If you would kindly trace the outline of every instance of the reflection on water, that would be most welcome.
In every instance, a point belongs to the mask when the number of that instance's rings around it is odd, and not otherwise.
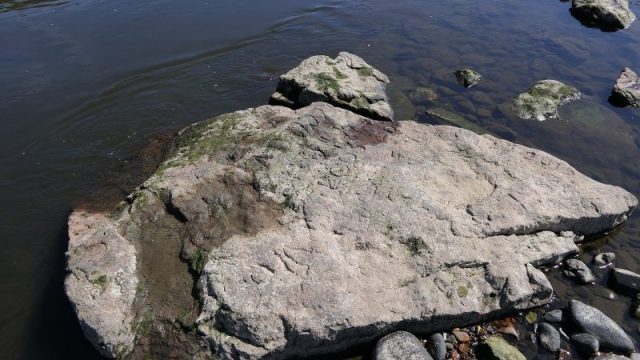
[[[63,0],[0,0],[0,13],[6,12],[13,11],[23,10],[33,8],[64,5],[69,1]]]
[[[570,4],[553,0],[539,2],[496,0],[482,2],[406,0],[389,1],[283,0],[277,2],[220,0],[175,2],[164,0],[143,2],[86,0],[71,1],[62,6],[42,8],[38,6],[63,4],[55,1],[0,1],[0,136],[0,192],[3,196],[0,232],[0,283],[5,295],[0,300],[0,358],[90,358],[97,355],[83,339],[62,290],[66,217],[72,204],[121,196],[137,184],[161,151],[159,139],[192,122],[237,109],[266,104],[280,74],[295,66],[301,59],[314,54],[336,55],[340,51],[354,52],[390,76],[392,104],[399,118],[438,123],[425,112],[436,109],[459,115],[456,125],[483,131],[547,151],[566,160],[590,176],[640,194],[640,122],[637,110],[614,108],[606,101],[622,67],[640,64],[639,26],[611,34],[583,27],[569,13]],[[539,79],[557,79],[581,90],[585,99],[562,108],[559,119],[540,122],[515,119],[504,105]],[[619,266],[640,272],[640,218],[635,215],[629,224],[585,250],[585,261],[597,251],[616,251]],[[603,308],[639,341],[635,322],[628,316],[628,298],[613,302],[608,291],[570,285],[552,272],[554,284],[565,299],[576,295]],[[484,75],[484,80],[467,90],[457,84],[453,71],[468,66]],[[149,159],[135,158],[144,148]]]

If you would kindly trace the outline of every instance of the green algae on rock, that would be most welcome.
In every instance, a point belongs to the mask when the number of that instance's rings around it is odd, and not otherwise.
[[[562,105],[574,100],[580,99],[581,95],[578,90],[561,82],[554,80],[541,80],[532,85],[527,91],[517,96],[512,102],[512,109],[517,116],[523,119],[533,119],[542,121],[558,117],[558,108]]]

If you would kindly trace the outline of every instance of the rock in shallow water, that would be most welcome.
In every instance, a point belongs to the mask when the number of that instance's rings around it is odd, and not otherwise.
[[[379,122],[322,102],[296,110],[272,105],[240,111],[194,125],[182,131],[169,158],[152,177],[131,195],[126,203],[111,214],[98,214],[82,224],[87,236],[70,231],[71,241],[101,242],[105,228],[115,241],[130,245],[96,257],[83,248],[69,252],[69,269],[84,261],[83,269],[105,270],[107,281],[123,270],[132,283],[112,292],[94,292],[92,301],[78,298],[87,284],[68,277],[67,291],[81,319],[92,317],[97,320],[86,325],[88,333],[106,339],[114,329],[126,339],[151,337],[174,352],[195,341],[191,337],[171,344],[173,322],[186,323],[193,307],[191,274],[200,275],[197,296],[203,307],[197,321],[199,339],[207,341],[208,350],[224,358],[295,357],[335,352],[376,339],[401,325],[428,333],[483,320],[498,313],[538,306],[548,301],[553,291],[547,279],[535,266],[556,262],[576,251],[576,234],[593,234],[608,230],[624,221],[638,200],[620,188],[595,182],[558,159],[543,152],[457,128],[425,125],[410,121],[399,123]],[[117,302],[123,321],[114,327],[107,322],[113,316],[103,300]],[[134,317],[133,298],[137,304],[148,304],[152,315]],[[111,256],[114,269],[101,262]],[[144,284],[144,292],[131,285],[139,281]],[[86,215],[76,210],[69,221]],[[131,348],[125,343],[118,353],[125,353]],[[137,263],[139,268],[127,269],[125,264]],[[150,327],[157,330],[150,335],[142,331]],[[115,356],[115,346],[106,350]]]
[[[560,349],[561,340],[559,332],[551,325],[547,323],[541,323],[538,328],[538,340],[541,346],[545,349],[549,351],[554,353]]]
[[[389,80],[387,76],[371,66],[358,56],[342,51],[335,59],[322,55],[311,57],[303,61],[300,65],[281,76],[276,92],[272,97],[272,103],[298,108],[307,106],[314,102],[323,101],[375,119],[392,120],[394,115],[385,90]]]
[[[634,293],[640,292],[640,274],[635,273],[629,270],[616,268],[611,271],[611,279],[617,289],[625,292]]]
[[[581,356],[588,358],[596,354],[599,350],[599,342],[597,338],[587,333],[580,333],[578,334],[573,334],[570,338],[574,346]]]
[[[601,253],[597,255],[594,257],[594,261],[595,265],[601,267],[610,265],[614,262],[616,257],[614,253],[608,252],[610,253]]]
[[[558,117],[558,107],[574,100],[580,99],[581,95],[578,90],[561,82],[554,80],[541,80],[534,84],[525,92],[517,96],[512,102],[512,109],[517,116],[525,120],[532,119],[542,121]]]
[[[612,103],[618,105],[625,106],[640,107],[640,80],[635,72],[628,68],[625,68],[622,72],[617,80],[612,92]]]
[[[565,263],[565,267],[564,274],[568,277],[573,279],[577,282],[581,284],[586,284],[593,283],[596,279],[595,277],[587,265],[583,262],[579,260],[575,259],[568,259]]]
[[[570,313],[573,320],[579,328],[597,338],[602,348],[622,352],[629,353],[634,350],[634,345],[631,339],[619,325],[599,310],[576,300],[571,300],[569,304]]]
[[[552,323],[561,323],[563,320],[563,311],[559,309],[555,309],[555,310],[550,311],[543,316],[544,321],[546,321]]]
[[[482,79],[482,75],[474,70],[470,69],[462,69],[458,70],[454,73],[459,84],[467,88],[471,87],[475,85]]]
[[[388,335],[379,340],[376,347],[374,359],[379,360],[433,360],[419,339],[410,333],[403,331],[398,331]]]
[[[606,31],[613,31],[627,28],[637,18],[629,9],[629,5],[628,0],[573,0],[572,5],[571,14],[587,26],[592,27],[597,27]]]

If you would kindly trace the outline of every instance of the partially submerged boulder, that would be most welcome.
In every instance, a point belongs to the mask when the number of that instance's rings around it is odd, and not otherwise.
[[[478,83],[482,79],[482,75],[476,71],[468,68],[458,70],[453,74],[455,75],[458,83],[462,86],[466,88],[472,87]]]
[[[532,85],[527,91],[517,96],[512,102],[512,109],[517,116],[525,120],[532,119],[542,121],[558,117],[558,108],[562,105],[574,100],[580,99],[581,95],[578,90],[561,82],[554,80],[541,80]]]
[[[387,76],[371,66],[358,56],[342,51],[335,59],[323,55],[313,56],[303,61],[300,65],[281,76],[276,92],[271,96],[271,103],[297,108],[303,107],[319,101],[326,102],[334,105],[374,119],[393,120],[394,115],[386,91],[386,87],[389,82]]]
[[[611,100],[614,104],[622,106],[630,106],[640,108],[640,80],[637,74],[632,70],[626,67],[625,67],[616,82],[612,91],[612,96]]]
[[[628,0],[572,0],[571,14],[585,25],[591,27],[597,27],[605,31],[615,31],[629,27],[636,17],[629,9],[629,4]]]
[[[74,211],[70,219],[70,239],[66,290],[89,339],[109,357],[130,353],[132,358],[141,358],[149,352],[162,359],[173,356],[239,358],[293,358],[341,351],[401,329],[428,334],[485,320],[493,316],[544,304],[552,295],[551,285],[537,266],[554,263],[577,251],[576,239],[609,230],[626,220],[638,200],[625,190],[591,180],[561,160],[543,152],[459,128],[427,125],[409,121],[397,123],[377,121],[326,103],[315,103],[296,110],[279,106],[265,106],[231,113],[188,127],[179,134],[172,153],[156,172],[109,215]],[[93,275],[105,274],[105,292],[92,283]]]

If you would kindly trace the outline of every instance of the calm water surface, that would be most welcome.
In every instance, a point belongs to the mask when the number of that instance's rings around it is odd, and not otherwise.
[[[399,118],[438,123],[423,114],[429,107],[442,107],[465,116],[466,127],[481,128],[505,138],[552,152],[595,179],[620,185],[640,196],[640,118],[635,110],[613,108],[607,101],[612,84],[623,66],[640,67],[640,22],[625,31],[612,33],[586,28],[570,16],[568,3],[557,1],[490,0],[484,1],[385,0],[317,1],[306,0],[112,1],[96,0],[0,1],[0,191],[3,201],[0,212],[0,359],[90,359],[98,357],[83,337],[63,292],[66,219],[72,206],[88,201],[106,204],[123,196],[141,181],[159,155],[159,138],[190,123],[233,110],[265,104],[280,75],[314,53],[334,55],[343,50],[358,54],[392,78],[391,97]],[[503,114],[504,104],[535,81],[548,78],[564,81],[580,89],[586,99],[562,110],[561,119],[540,123],[515,120]],[[630,300],[598,287],[573,287],[554,271],[550,276],[562,300],[575,296],[602,308],[640,342],[638,323],[627,314]],[[600,251],[616,251],[619,266],[640,272],[640,221],[637,216],[623,228],[584,249],[585,261]],[[478,86],[466,90],[458,87],[451,72],[462,66],[473,67],[486,77]],[[411,91],[417,87],[432,87],[439,97],[434,101],[411,101]]]

